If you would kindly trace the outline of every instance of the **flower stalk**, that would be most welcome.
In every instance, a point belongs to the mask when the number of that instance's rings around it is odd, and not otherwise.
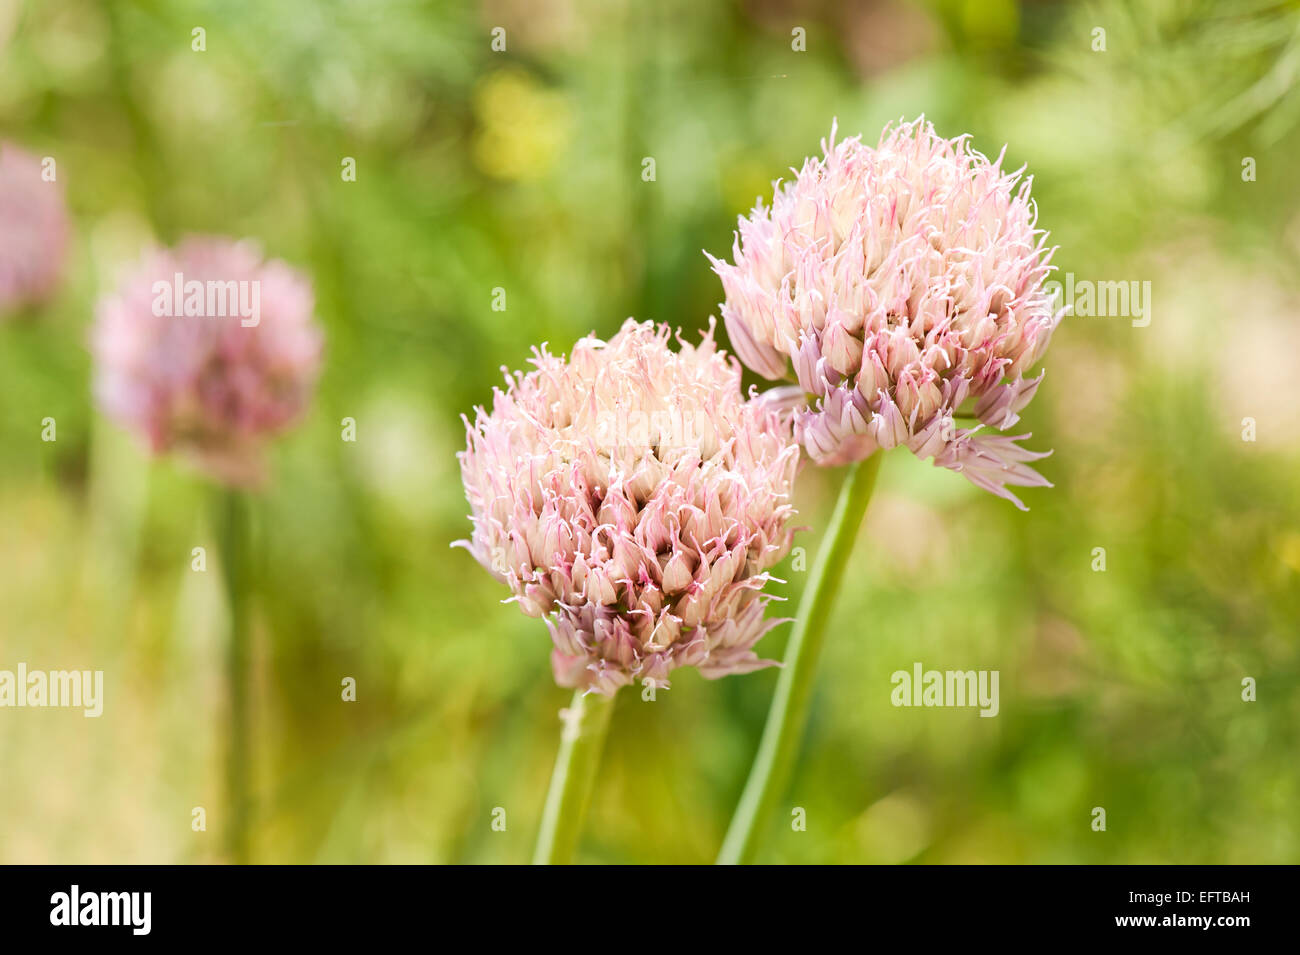
[[[562,713],[564,723],[559,750],[543,812],[541,827],[533,858],[533,865],[562,865],[571,863],[577,846],[613,710],[615,694],[605,695],[578,689],[569,708]]]
[[[813,566],[809,583],[801,599],[759,749],[718,858],[718,864],[747,864],[753,861],[776,804],[787,788],[794,759],[807,721],[814,678],[828,622],[857,533],[874,490],[882,455],[878,452],[848,468],[830,523]]]
[[[228,729],[226,763],[226,794],[229,817],[226,829],[227,853],[234,864],[247,864],[250,860],[248,821],[250,810],[250,708],[249,699],[250,637],[247,596],[248,586],[248,503],[242,492],[232,489],[223,489],[217,492],[217,522],[223,583],[229,618],[226,664],[226,679],[228,702]]]

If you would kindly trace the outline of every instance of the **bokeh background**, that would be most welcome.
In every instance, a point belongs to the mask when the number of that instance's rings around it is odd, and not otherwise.
[[[1152,320],[1067,318],[1046,357],[1047,379],[1024,419],[1056,488],[1028,491],[1027,514],[901,452],[889,455],[829,637],[808,737],[788,803],[807,810],[807,832],[776,820],[763,859],[796,862],[1300,862],[1300,469],[1300,11],[1295,3],[1219,0],[1081,4],[1003,0],[667,0],[663,2],[322,0],[0,0],[0,136],[57,159],[76,229],[58,296],[0,323],[0,667],[103,668],[105,711],[0,710],[0,862],[221,862],[224,605],[217,574],[191,571],[191,548],[212,547],[211,488],[171,461],[151,462],[92,406],[87,332],[96,302],[146,244],[197,232],[251,237],[312,276],[328,344],[319,395],[306,424],[277,447],[274,482],[255,504],[255,859],[279,862],[523,862],[529,858],[567,697],[550,679],[547,637],[453,541],[470,530],[455,457],[467,412],[542,340],[562,351],[584,333],[611,334],[628,315],[702,329],[722,296],[702,252],[729,253],[735,220],[838,124],[873,141],[886,121],[920,115],[1029,171],[1059,267],[1080,279],[1152,282]],[[653,704],[622,694],[580,852],[584,862],[708,862],[716,852],[757,743],[776,672],[709,682],[683,670]],[[889,674],[917,662],[938,669],[1000,669],[1002,713],[891,707]],[[839,476],[806,468],[798,490],[802,547],[814,554]],[[787,565],[780,591],[796,598],[808,575]],[[208,809],[208,832],[191,831],[192,807]],[[357,703],[339,700],[345,676],[357,679]],[[356,418],[358,441],[340,441],[342,418]],[[57,442],[39,440],[45,416],[57,419]],[[1257,680],[1258,702],[1242,702],[1242,678]],[[779,656],[788,625],[759,646]],[[1092,807],[1107,809],[1107,832],[1092,831]],[[206,52],[191,50],[192,28],[206,30]],[[491,50],[492,28],[506,29],[506,51]]]

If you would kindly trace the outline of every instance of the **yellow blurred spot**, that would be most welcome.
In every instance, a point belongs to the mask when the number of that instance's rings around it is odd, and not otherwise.
[[[571,110],[565,95],[546,88],[527,72],[513,67],[500,70],[487,76],[475,90],[473,100],[479,128],[474,140],[473,153],[477,166],[488,175],[507,180],[532,180],[542,177],[555,162],[568,138],[571,125]]]
[[[1300,572],[1300,534],[1294,533],[1288,533],[1281,538],[1278,545],[1278,551],[1283,563],[1294,571]]]
[[[930,838],[930,819],[925,807],[915,798],[907,793],[895,792],[874,803],[859,817],[854,827],[858,843],[873,862],[888,864],[903,863],[915,857],[928,845]]]

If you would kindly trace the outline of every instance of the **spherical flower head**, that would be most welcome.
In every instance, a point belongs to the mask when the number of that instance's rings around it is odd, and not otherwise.
[[[971,148],[966,137],[943,140],[924,119],[886,129],[874,149],[855,137],[836,144],[834,125],[822,158],[810,158],[793,179],[777,188],[770,209],[759,203],[748,218],[741,216],[732,264],[710,257],[726,291],[722,312],[734,349],[747,365],[770,380],[794,374],[799,388],[778,389],[792,410],[796,437],[817,464],[835,465],[863,459],[877,450],[902,445],[1024,508],[1006,485],[1041,486],[1049,483],[1024,462],[1046,456],[1018,447],[1018,437],[993,434],[1013,426],[1042,379],[1024,377],[1042,354],[1062,315],[1042,286],[1051,269],[1045,231],[1037,229],[1029,182]],[[973,427],[957,427],[959,411],[968,402]]]
[[[765,618],[767,571],[787,554],[792,541],[790,493],[799,455],[781,410],[763,399],[744,400],[739,363],[716,350],[711,328],[698,346],[669,347],[670,329],[630,320],[607,343],[590,336],[576,343],[567,361],[542,349],[535,351],[530,373],[506,374],[506,390],[495,389],[492,410],[477,409],[473,423],[466,419],[467,449],[458,455],[474,528],[470,540],[460,542],[509,590],[525,614],[545,619],[553,642],[552,665],[557,683],[607,694],[635,680],[666,688],[671,670],[692,665],[711,678],[765,666],[751,648],[778,621]]]
[[[320,364],[323,337],[314,319],[314,298],[310,280],[280,260],[265,261],[254,243],[196,236],[174,248],[149,251],[115,291],[100,301],[90,341],[96,362],[94,392],[103,412],[142,438],[154,454],[177,452],[218,482],[234,487],[255,487],[266,480],[265,449],[270,439],[291,427],[303,416],[310,402]]]
[[[45,301],[55,289],[65,259],[70,231],[70,222],[59,182],[46,180],[41,160],[12,144],[0,142],[0,313]]]

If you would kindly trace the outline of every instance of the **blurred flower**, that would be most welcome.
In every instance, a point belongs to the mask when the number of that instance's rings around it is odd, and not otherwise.
[[[57,182],[44,179],[41,160],[12,144],[0,142],[0,313],[19,306],[39,303],[47,298],[55,288],[65,257],[70,227],[61,187]]]
[[[474,157],[480,169],[497,179],[523,181],[540,179],[552,168],[568,141],[572,122],[571,110],[565,94],[546,87],[526,71],[512,67],[491,73],[477,87],[474,94],[474,106],[479,125],[474,142]]]
[[[237,486],[258,485],[265,477],[264,449],[269,438],[287,429],[304,414],[317,378],[322,344],[321,333],[313,319],[314,297],[309,279],[279,260],[265,261],[254,243],[198,236],[184,241],[176,249],[148,251],[139,267],[99,303],[91,342],[96,361],[95,395],[104,413],[145,439],[154,453],[179,452],[222,483]]]
[[[770,380],[788,375],[791,363],[800,387],[776,390],[793,411],[796,437],[818,464],[840,465],[901,444],[1024,508],[1005,485],[1041,486],[1049,483],[1025,463],[1046,455],[1019,448],[1014,437],[955,427],[954,418],[968,399],[975,419],[1001,431],[1013,426],[1042,379],[1023,376],[1042,354],[1061,316],[1042,287],[1051,256],[1025,181],[970,148],[965,138],[941,140],[929,123],[920,120],[885,131],[874,150],[858,139],[823,141],[824,159],[809,159],[795,179],[777,190],[770,210],[759,203],[748,218],[741,217],[732,264],[710,257],[727,295],[721,310],[734,348],[745,363]]]
[[[492,412],[479,408],[472,424],[466,418],[467,450],[458,455],[475,531],[463,545],[499,580],[508,584],[524,613],[545,618],[554,644],[552,666],[558,684],[609,693],[635,679],[664,687],[673,668],[694,665],[708,678],[765,667],[751,648],[778,621],[765,619],[767,571],[788,553],[792,536],[790,495],[799,454],[777,409],[762,399],[743,400],[738,363],[716,350],[711,327],[700,345],[669,348],[670,329],[629,320],[608,343],[589,337],[577,342],[567,362],[540,348],[531,361],[534,371],[507,376],[507,389],[495,389]]]

